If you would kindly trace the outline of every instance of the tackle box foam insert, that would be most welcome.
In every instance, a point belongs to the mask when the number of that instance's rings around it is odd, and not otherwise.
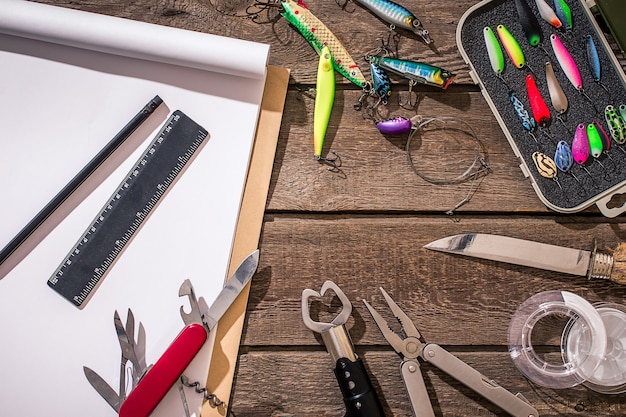
[[[626,186],[626,144],[620,145],[611,138],[611,148],[596,160],[591,155],[582,168],[575,161],[568,173],[559,171],[555,179],[546,178],[540,175],[531,157],[536,150],[554,158],[557,142],[564,139],[571,147],[576,127],[581,123],[599,122],[610,138],[611,136],[604,115],[605,106],[612,104],[617,109],[620,104],[626,104],[626,79],[614,56],[610,53],[606,42],[585,6],[578,0],[568,0],[573,22],[572,30],[557,29],[541,18],[534,0],[525,0],[537,18],[542,31],[542,40],[539,46],[532,47],[527,40],[518,17],[515,0],[482,1],[465,13],[457,30],[457,42],[462,55],[471,68],[476,81],[480,81],[483,94],[489,103],[514,151],[521,161],[521,168],[530,179],[540,199],[550,208],[559,212],[577,212],[595,203],[602,198],[608,201],[613,194]],[[509,91],[513,90],[531,115],[532,113],[526,87],[525,76],[533,73],[539,90],[551,113],[551,121],[546,128],[537,128],[534,133],[535,140],[523,127],[509,98]],[[574,59],[582,78],[584,92],[592,99],[593,105],[571,84],[556,58],[550,40],[553,33],[559,37]],[[545,64],[549,60],[552,64],[555,74],[568,100],[569,108],[563,115],[564,124],[557,119],[558,113],[552,105],[546,80]],[[499,38],[496,27],[500,24],[504,25],[516,39],[524,52],[528,68],[519,69],[512,64]],[[506,84],[492,70],[485,43],[483,32],[487,25],[494,31],[504,54],[505,68],[502,74]],[[586,35],[591,35],[597,48],[601,66],[601,83],[607,87],[610,94],[594,79],[588,61],[585,41]]]

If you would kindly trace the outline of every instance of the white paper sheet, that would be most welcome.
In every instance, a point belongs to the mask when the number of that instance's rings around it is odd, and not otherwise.
[[[133,309],[137,325],[141,322],[147,332],[147,364],[154,363],[183,327],[178,307],[188,305],[186,298],[178,298],[178,288],[187,277],[210,306],[225,278],[263,90],[265,66],[269,50],[268,46],[194,33],[198,43],[187,48],[185,54],[205,57],[205,49],[220,51],[227,45],[233,57],[245,57],[245,63],[224,61],[206,66],[190,65],[188,56],[181,65],[150,55],[160,51],[178,35],[187,42],[189,32],[129,21],[119,26],[119,19],[13,0],[0,0],[4,10],[0,19],[0,33],[8,11],[22,10],[19,36],[0,34],[0,104],[3,130],[0,140],[0,184],[2,191],[0,242],[6,242],[16,233],[156,94],[162,97],[169,112],[180,109],[210,132],[210,140],[148,219],[82,311],[78,309],[47,286],[48,279],[159,130],[157,124],[126,160],[19,264],[0,281],[0,327],[4,337],[0,353],[0,405],[1,415],[40,416],[116,416],[113,410],[88,383],[81,367],[90,366],[116,390],[119,386],[120,349],[113,323],[113,312],[117,309],[125,322],[127,308]],[[82,49],[67,41],[59,44],[42,41],[40,22],[54,8],[56,28],[71,28],[66,38],[92,39],[98,25],[80,22],[111,21],[112,32],[150,33],[148,41],[160,46],[140,59],[129,57],[133,52],[116,55],[114,49]],[[174,387],[152,415],[169,417],[184,414],[178,392]],[[186,372],[189,377],[203,382],[210,362],[210,344],[206,345]],[[188,388],[186,392],[191,411],[199,413],[201,397]],[[115,39],[107,35],[102,39],[115,45]],[[34,27],[37,36],[25,36]],[[14,25],[7,32],[16,34]]]

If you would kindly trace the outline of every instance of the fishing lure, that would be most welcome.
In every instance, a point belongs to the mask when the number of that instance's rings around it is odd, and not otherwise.
[[[534,77],[530,73],[526,77],[526,85],[532,113],[534,118],[540,127],[545,127],[551,122],[551,117],[549,109],[537,87]]]
[[[589,142],[590,154],[596,159],[600,157],[603,151],[603,142],[598,131],[594,123],[588,123],[586,129],[587,137]]]
[[[591,99],[585,92],[583,88],[582,78],[578,68],[572,56],[556,34],[552,34],[550,37],[551,42],[556,58],[571,84],[590,102],[597,112],[594,102]]]
[[[386,105],[391,94],[391,82],[389,77],[385,71],[378,65],[370,62],[370,70],[372,77],[373,92],[379,97],[379,102]]]
[[[559,114],[557,117],[561,122],[565,128],[569,130],[563,118],[563,116],[568,109],[568,100],[555,75],[554,70],[550,61],[545,62],[546,77],[547,85],[552,105]]]
[[[300,32],[317,53],[320,54],[324,45],[327,45],[331,54],[333,67],[343,76],[350,81],[361,88],[365,88],[368,83],[358,66],[338,39],[319,19],[312,14],[302,0],[298,0],[297,3],[292,0],[281,0],[284,11],[281,15]]]
[[[554,0],[554,9],[557,16],[566,30],[572,30],[573,26],[572,14],[570,8],[567,3],[563,0]]]
[[[572,153],[574,160],[577,164],[582,166],[588,159],[590,152],[590,144],[588,138],[586,125],[582,123],[578,125],[578,126],[575,132],[572,144]]]
[[[500,39],[510,59],[517,68],[523,68],[526,63],[526,59],[524,54],[518,42],[510,32],[504,25],[501,24],[497,26],[497,32]]]
[[[581,76],[577,66],[573,58],[560,39],[556,34],[552,34],[550,37],[551,42],[556,58],[567,77],[573,86],[578,90],[582,90],[583,86]]]
[[[557,16],[553,9],[549,6],[545,0],[535,0],[540,16],[547,22],[554,27],[558,29],[562,27],[562,23]]]
[[[610,135],[617,143],[622,144],[626,142],[626,126],[623,119],[617,112],[617,111],[613,105],[607,105],[605,109],[605,119],[609,128]]]
[[[542,41],[543,35],[539,23],[529,6],[525,0],[515,0],[515,3],[519,19],[521,25],[524,33],[530,45],[534,47],[538,46]]]
[[[483,29],[484,39],[488,55],[492,69],[496,75],[500,76],[503,72],[505,67],[504,56],[502,50],[494,32],[489,26],[488,26]]]
[[[547,155],[546,154],[536,151],[532,155],[532,159],[539,173],[542,177],[555,180],[560,187],[561,187],[557,179],[557,167],[554,160]]]
[[[556,77],[551,62],[547,61],[545,64],[546,74],[546,78],[549,92],[552,104],[555,109],[561,114],[567,111],[568,107],[568,102],[567,98]]]
[[[625,104],[621,104],[619,107],[619,112],[624,122],[626,122],[626,106]]]
[[[449,71],[435,66],[424,63],[374,55],[369,55],[365,57],[366,61],[380,66],[385,69],[400,75],[410,80],[421,83],[438,87],[445,89],[449,86],[455,75]]]
[[[607,156],[611,159],[610,154],[607,152],[610,150],[611,146],[611,142],[609,137],[605,130],[599,122],[595,121],[592,123],[594,124],[596,129],[599,133],[600,138],[601,138],[603,149]]]
[[[601,80],[601,65],[600,60],[596,46],[592,36],[588,34],[585,38],[586,49],[589,67],[593,77],[594,81],[598,83],[610,96],[611,94],[609,90],[605,84]]]
[[[521,100],[520,100],[512,90],[509,94],[509,98],[524,129],[530,133],[536,141],[536,139],[533,134],[533,133],[537,126],[535,119],[529,114]]]
[[[557,144],[554,159],[556,166],[563,172],[568,172],[573,164],[573,157],[571,149],[567,142],[561,140]]]
[[[391,119],[387,119],[376,123],[376,126],[381,133],[387,135],[400,135],[409,132],[412,128],[412,123],[409,119],[402,117],[396,117]]]
[[[317,161],[329,161],[321,156],[325,137],[331,114],[335,95],[335,76],[332,61],[332,56],[329,47],[324,45],[320,55],[317,74],[314,113],[314,155]]]
[[[355,0],[384,21],[396,27],[399,27],[413,32],[422,38],[426,44],[431,44],[432,42],[428,32],[423,26],[419,19],[411,12],[402,6],[390,0]]]

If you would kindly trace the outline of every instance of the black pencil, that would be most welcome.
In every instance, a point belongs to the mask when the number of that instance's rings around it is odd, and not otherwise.
[[[125,140],[129,138],[132,134],[164,101],[157,95],[144,106],[138,114],[133,117],[119,133],[114,136],[100,152],[82,169],[78,173],[5,247],[0,251],[0,264],[4,263],[54,212],[64,202],[95,172],[97,168],[101,166]]]

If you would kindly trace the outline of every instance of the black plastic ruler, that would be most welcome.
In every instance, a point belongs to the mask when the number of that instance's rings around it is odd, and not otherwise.
[[[48,281],[48,285],[76,306],[82,308],[109,269],[168,190],[208,137],[207,131],[180,111],[174,111],[160,132],[151,143],[96,217],[74,246],[53,275]]]

